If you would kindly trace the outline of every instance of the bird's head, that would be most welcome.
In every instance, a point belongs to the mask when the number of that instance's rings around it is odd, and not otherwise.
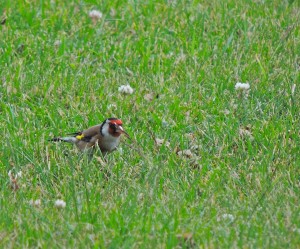
[[[116,118],[107,118],[103,123],[101,127],[101,132],[105,137],[105,134],[108,134],[114,137],[118,137],[122,134],[123,134],[127,137],[130,138],[128,134],[128,133],[125,132],[122,126],[122,122],[120,119]]]

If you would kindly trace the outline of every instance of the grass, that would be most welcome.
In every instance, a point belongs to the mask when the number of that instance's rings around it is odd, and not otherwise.
[[[0,11],[7,20],[1,27],[0,44],[1,61],[0,126],[2,131],[0,179],[0,245],[5,248],[231,248],[298,248],[300,241],[299,194],[300,175],[299,112],[299,62],[300,45],[299,22],[300,9],[297,1],[182,1],[69,1],[1,1]],[[105,167],[96,158],[90,163],[68,144],[53,144],[46,141],[53,136],[77,131],[102,122],[105,118],[114,116],[122,118],[124,126],[135,142],[123,141],[121,150],[109,155]],[[249,82],[251,89],[247,98],[234,89],[236,82]],[[103,12],[103,17],[94,25],[88,14],[93,8]],[[118,93],[118,86],[129,84],[135,90],[131,96]],[[21,171],[23,176],[17,178],[18,189],[14,191],[8,173],[10,169],[14,176]],[[67,207],[59,209],[53,205],[58,198],[64,200]],[[177,151],[192,150],[192,157],[179,156]],[[41,206],[31,206],[29,201],[41,199]],[[162,146],[156,145],[154,138],[166,139]],[[152,100],[145,100],[146,93],[152,95]]]

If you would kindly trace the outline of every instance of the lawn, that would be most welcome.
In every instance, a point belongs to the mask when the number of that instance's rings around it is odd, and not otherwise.
[[[0,2],[0,73],[0,124],[2,140],[0,154],[0,248],[299,248],[300,242],[300,111],[300,28],[300,6],[298,1],[271,0],[179,1],[175,0],[119,1],[8,0]],[[109,117],[119,117],[133,140],[123,139],[118,150],[104,158],[99,151],[91,162],[71,144],[48,142],[50,138],[82,130],[102,122]],[[120,91],[124,85],[130,85],[133,93],[124,93]],[[91,10],[99,10],[103,16],[90,18]],[[238,89],[248,85],[250,89]]]

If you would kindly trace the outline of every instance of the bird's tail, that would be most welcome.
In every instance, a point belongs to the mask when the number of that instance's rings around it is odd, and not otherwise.
[[[61,142],[59,141],[65,142],[74,143],[78,140],[74,137],[56,137],[48,140],[48,141],[57,142]]]

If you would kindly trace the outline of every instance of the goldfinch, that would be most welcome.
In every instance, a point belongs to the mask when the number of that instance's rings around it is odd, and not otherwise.
[[[117,118],[107,118],[103,123],[89,128],[83,131],[70,134],[67,134],[70,136],[62,137],[56,137],[49,140],[55,142],[59,141],[68,142],[76,145],[79,149],[81,151],[93,150],[95,147],[99,147],[103,155],[105,155],[115,150],[118,146],[120,142],[120,138],[123,133],[127,138],[131,138],[124,130],[122,126],[122,121]]]

